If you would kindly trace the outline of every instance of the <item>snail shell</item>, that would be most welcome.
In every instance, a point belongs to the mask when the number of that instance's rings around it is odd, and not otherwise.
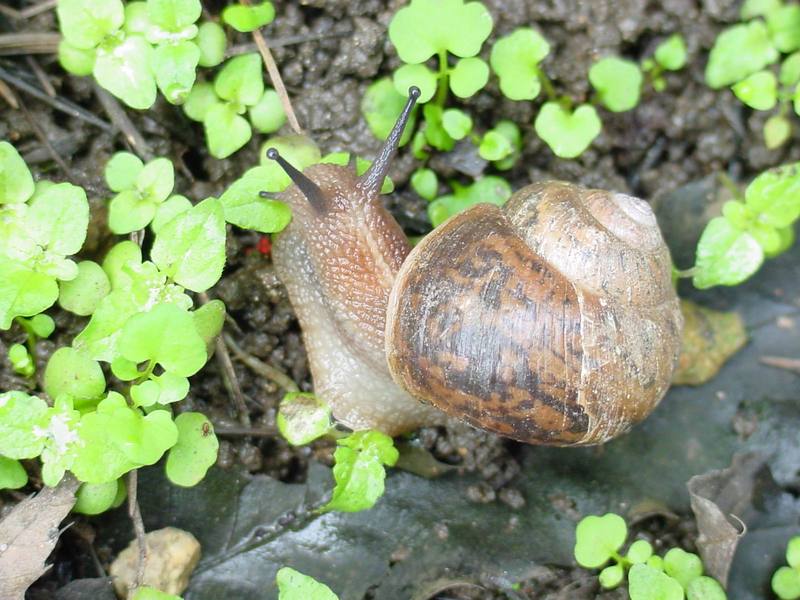
[[[644,201],[627,195],[588,189],[562,182],[544,182],[520,189],[503,208],[483,203],[449,220],[419,243],[402,264],[389,298],[385,338],[386,354],[392,378],[411,395],[481,428],[531,444],[576,445],[604,443],[644,419],[665,395],[679,351],[682,319],[671,277],[671,260],[650,207]]]

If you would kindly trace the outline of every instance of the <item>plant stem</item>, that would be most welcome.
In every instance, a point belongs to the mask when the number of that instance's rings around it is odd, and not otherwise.
[[[684,270],[676,269],[674,271],[675,275],[680,278],[690,278],[695,275],[697,271],[697,267],[693,267]]]
[[[135,469],[128,473],[128,513],[133,523],[134,530],[138,546],[138,557],[137,566],[134,584],[128,591],[128,599],[132,598],[137,588],[142,586],[144,579],[147,558],[148,552],[146,544],[145,530],[141,513],[137,498],[138,476],[138,471]]]
[[[439,65],[438,84],[435,102],[438,106],[443,108],[446,100],[449,81],[449,68],[447,54],[447,50],[439,51],[438,60],[439,58]]]
[[[720,171],[716,173],[716,177],[719,184],[720,184],[731,192],[733,199],[740,200],[742,199],[742,193],[740,189],[736,184],[726,173]]]
[[[558,100],[558,96],[552,83],[542,69],[537,67],[536,70],[538,78],[543,89],[549,101],[554,101]]]

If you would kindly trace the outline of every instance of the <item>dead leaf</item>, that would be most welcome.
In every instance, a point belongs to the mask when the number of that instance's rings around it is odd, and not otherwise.
[[[764,457],[757,453],[735,454],[730,468],[712,471],[692,477],[687,484],[692,509],[696,517],[699,533],[697,545],[707,572],[726,586],[732,560],[739,540],[745,534],[746,526],[754,511],[753,504],[754,496],[764,494],[764,488],[777,488]]]
[[[52,551],[60,535],[59,525],[67,515],[74,505],[76,491],[80,483],[67,474],[56,488],[45,487],[37,494],[19,503],[0,523],[0,598],[7,600],[23,600],[26,589],[47,571],[45,561]]]
[[[742,319],[737,313],[717,311],[700,306],[688,300],[681,300],[681,309],[684,319],[684,326],[681,351],[677,368],[672,379],[673,385],[700,385],[712,379],[731,356],[744,346],[748,339]]]

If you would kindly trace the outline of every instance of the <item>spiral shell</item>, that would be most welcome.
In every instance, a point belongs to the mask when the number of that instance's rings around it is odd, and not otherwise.
[[[665,395],[679,351],[682,319],[671,277],[671,259],[648,203],[633,197],[555,181],[530,185],[517,192],[502,209],[485,203],[454,217],[422,241],[404,261],[390,295],[386,323],[386,354],[392,378],[412,395],[476,426],[527,443],[555,445],[581,445],[602,443],[622,433],[645,418]]]

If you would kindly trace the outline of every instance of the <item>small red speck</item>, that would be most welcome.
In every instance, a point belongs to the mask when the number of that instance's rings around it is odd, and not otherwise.
[[[266,256],[270,254],[272,245],[270,239],[266,236],[262,236],[259,240],[257,245],[257,249],[261,254]]]

